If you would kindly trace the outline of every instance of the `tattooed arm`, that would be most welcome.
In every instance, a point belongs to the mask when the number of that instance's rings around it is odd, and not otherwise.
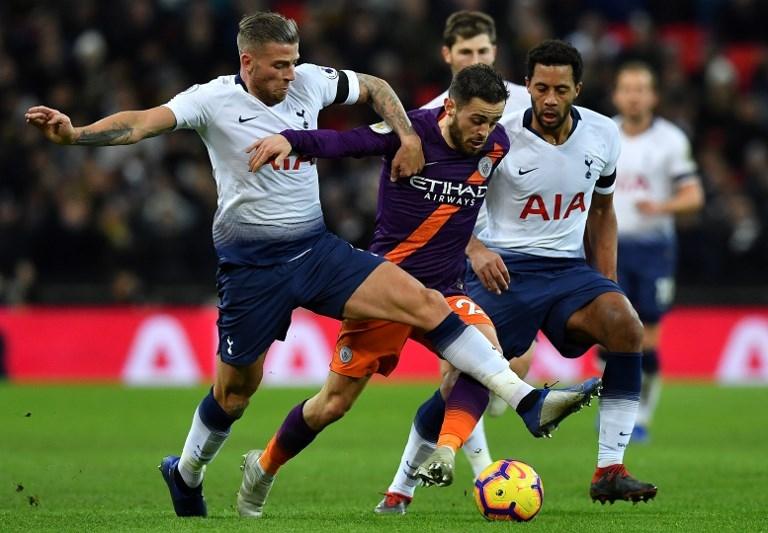
[[[145,138],[156,136],[173,129],[176,124],[175,114],[167,107],[162,106],[140,111],[124,111],[113,114],[89,125],[81,127],[74,127],[69,117],[57,110],[43,106],[36,106],[29,109],[25,115],[26,122],[40,129],[48,140],[58,144],[102,146],[107,145],[133,144]]]
[[[399,137],[401,145],[392,162],[390,179],[395,180],[400,177],[405,177],[413,175],[422,169],[425,162],[420,139],[414,130],[401,102],[389,84],[382,79],[365,74],[357,74],[360,87],[360,94],[358,102],[370,104],[373,108],[387,123]]]

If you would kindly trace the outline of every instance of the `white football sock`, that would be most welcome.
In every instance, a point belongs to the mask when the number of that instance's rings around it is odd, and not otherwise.
[[[643,373],[640,397],[640,403],[637,418],[637,425],[649,426],[658,403],[661,391],[661,379],[658,373],[651,374]]]
[[[488,466],[493,462],[490,455],[487,439],[484,428],[484,419],[482,416],[478,421],[473,431],[463,445],[463,450],[470,464],[475,478]]]
[[[509,363],[477,328],[468,325],[461,334],[442,351],[441,355],[456,368],[471,376],[503,399],[514,409],[524,397],[535,389],[523,381],[509,368]]]
[[[639,402],[635,400],[612,398],[601,398],[599,410],[600,418],[600,425],[597,467],[603,467],[623,463],[623,456],[630,439],[635,423]]]
[[[436,448],[436,443],[428,441],[421,436],[412,423],[407,442],[401,458],[400,464],[391,484],[388,489],[388,492],[393,492],[412,497],[418,484],[418,480],[415,476],[416,471],[421,464],[429,457]]]
[[[192,488],[199,486],[203,478],[205,466],[212,461],[224,443],[230,432],[211,431],[202,421],[196,408],[190,430],[187,437],[178,466],[179,473],[186,484]]]

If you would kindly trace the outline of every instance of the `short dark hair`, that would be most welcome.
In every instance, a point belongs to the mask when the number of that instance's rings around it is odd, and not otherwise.
[[[509,94],[502,77],[493,67],[483,64],[476,64],[464,68],[457,73],[450,85],[448,94],[450,98],[454,100],[458,106],[468,103],[471,99],[476,97],[491,104],[506,101]]]
[[[580,84],[583,72],[583,63],[581,55],[575,47],[568,43],[558,40],[546,40],[541,43],[529,51],[527,58],[527,76],[529,80],[532,78],[536,64],[548,66],[553,66],[570,65],[572,68],[574,84]]]
[[[619,76],[626,71],[639,71],[646,72],[650,75],[652,90],[658,90],[658,78],[656,73],[649,63],[639,60],[631,60],[621,64],[616,71],[614,80],[617,81]]]
[[[450,49],[460,37],[464,39],[470,39],[478,35],[487,34],[491,43],[496,45],[496,30],[495,23],[492,17],[483,12],[477,11],[462,10],[452,14],[447,18],[443,35],[444,44]]]
[[[299,42],[298,28],[295,21],[273,12],[257,12],[250,15],[243,16],[239,23],[239,30],[237,36],[237,45],[240,53],[250,47],[262,45],[271,42],[291,44]]]

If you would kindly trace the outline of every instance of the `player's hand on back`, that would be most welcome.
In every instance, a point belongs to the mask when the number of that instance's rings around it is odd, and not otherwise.
[[[392,181],[396,181],[400,178],[409,177],[417,173],[424,167],[425,161],[420,138],[415,134],[401,138],[401,144],[392,161],[390,179]]]
[[[263,165],[273,160],[278,167],[282,166],[283,161],[292,152],[292,147],[288,140],[283,135],[275,134],[257,140],[244,151],[250,153],[249,164],[249,171],[255,172]]]
[[[484,246],[475,246],[468,254],[472,268],[486,289],[496,294],[500,294],[508,289],[510,281],[510,276],[505,264],[500,255],[490,250]]]
[[[28,109],[24,116],[27,123],[33,125],[41,131],[47,139],[57,144],[73,144],[76,139],[76,133],[69,117],[57,110],[44,106],[35,106]]]

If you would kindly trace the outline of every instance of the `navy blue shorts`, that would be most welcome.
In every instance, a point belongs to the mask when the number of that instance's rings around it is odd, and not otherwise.
[[[578,357],[591,347],[566,341],[566,324],[570,316],[600,295],[609,292],[622,292],[618,285],[595,270],[582,259],[566,258],[552,258],[495,251],[501,253],[511,277],[510,289],[498,295],[485,289],[470,266],[467,275],[467,292],[474,301],[485,310],[495,325],[500,343],[507,358],[520,356],[527,350],[540,330],[546,335],[554,347],[565,357]]]
[[[217,285],[219,295],[218,316],[219,353],[223,362],[237,366],[245,366],[254,362],[276,340],[284,340],[295,308],[303,307],[319,314],[341,319],[345,304],[355,290],[384,259],[368,252],[357,249],[345,241],[330,233],[326,233],[301,257],[290,262],[267,266],[220,265],[217,275]]]
[[[675,288],[674,276],[676,265],[676,252],[674,242],[652,242],[620,241],[618,249],[618,282],[637,311],[640,318],[644,323],[654,324],[659,322],[662,316],[667,312],[673,301]]]

